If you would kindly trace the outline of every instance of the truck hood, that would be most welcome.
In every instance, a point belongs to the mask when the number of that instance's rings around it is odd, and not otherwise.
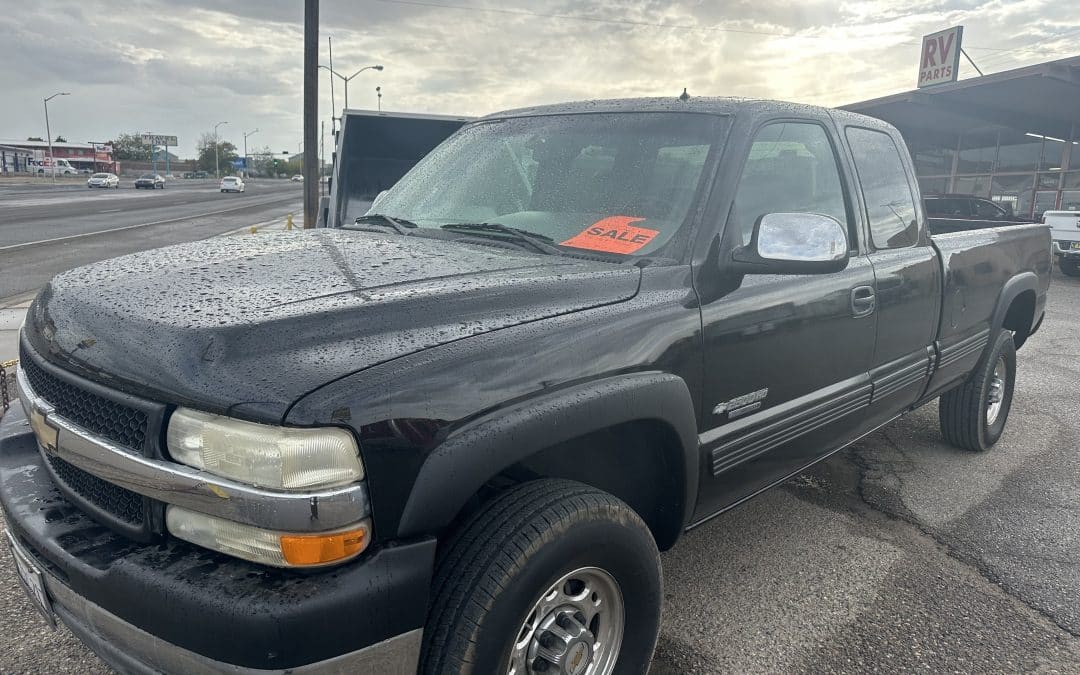
[[[125,256],[57,275],[41,292],[28,313],[26,337],[46,359],[86,377],[137,395],[265,421],[280,419],[296,399],[323,384],[387,360],[462,338],[571,312],[627,300],[637,292],[641,271],[635,267],[449,241],[378,233],[320,230],[311,232],[224,237]],[[468,377],[468,363],[462,363],[462,377]]]

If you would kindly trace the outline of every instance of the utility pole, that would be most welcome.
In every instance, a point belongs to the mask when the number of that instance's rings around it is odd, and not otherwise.
[[[244,160],[243,177],[246,178],[248,177],[248,163],[247,142],[247,138],[260,130],[257,128],[251,131],[243,133],[244,153]]]
[[[318,173],[320,186],[319,191],[320,197],[322,194],[322,179],[325,162],[325,122],[323,119],[320,123],[320,148],[319,169]]]
[[[333,69],[332,42],[332,36],[328,36],[329,63],[330,63],[328,70],[330,74],[331,93],[332,101],[331,115],[332,127],[332,133],[334,133],[334,117],[336,114],[336,104],[334,84],[334,77],[336,73]]]
[[[217,179],[220,179],[219,140],[218,133],[218,126],[229,123],[226,120],[215,124],[213,128],[214,132],[215,165],[215,175]]]
[[[47,129],[47,137],[49,153],[49,169],[52,182],[55,183],[55,178],[56,170],[54,157],[53,153],[51,132],[48,113],[48,102],[52,99],[58,96],[64,96],[71,95],[67,92],[58,92],[44,99],[45,118]]]
[[[304,149],[302,167],[304,190],[304,229],[314,228],[318,211],[319,193],[317,166],[318,75],[319,0],[305,0],[304,45],[303,80],[303,131]]]

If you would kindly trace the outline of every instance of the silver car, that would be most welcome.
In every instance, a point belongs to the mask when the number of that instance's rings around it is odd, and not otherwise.
[[[119,188],[119,178],[116,174],[110,173],[95,173],[88,179],[87,184],[88,188]]]

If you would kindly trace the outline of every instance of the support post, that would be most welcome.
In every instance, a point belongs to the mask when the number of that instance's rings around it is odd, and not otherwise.
[[[303,228],[308,229],[315,227],[319,198],[317,143],[318,101],[318,45],[319,23],[319,0],[305,0],[304,45],[304,58],[303,69],[304,75],[303,106],[304,146],[302,171],[304,179],[304,215]]]

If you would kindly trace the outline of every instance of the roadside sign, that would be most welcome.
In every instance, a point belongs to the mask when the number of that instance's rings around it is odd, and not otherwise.
[[[953,82],[957,80],[963,30],[963,26],[956,26],[923,37],[917,85],[920,88]]]
[[[95,153],[110,153],[113,151],[113,147],[109,144],[97,143],[93,143]]]
[[[233,168],[238,169],[246,169],[246,158],[237,158],[232,160],[232,164]]]
[[[152,134],[146,133],[148,134],[141,134],[141,138],[144,144],[154,146],[154,145],[176,147],[178,144],[176,136],[168,135]]]

